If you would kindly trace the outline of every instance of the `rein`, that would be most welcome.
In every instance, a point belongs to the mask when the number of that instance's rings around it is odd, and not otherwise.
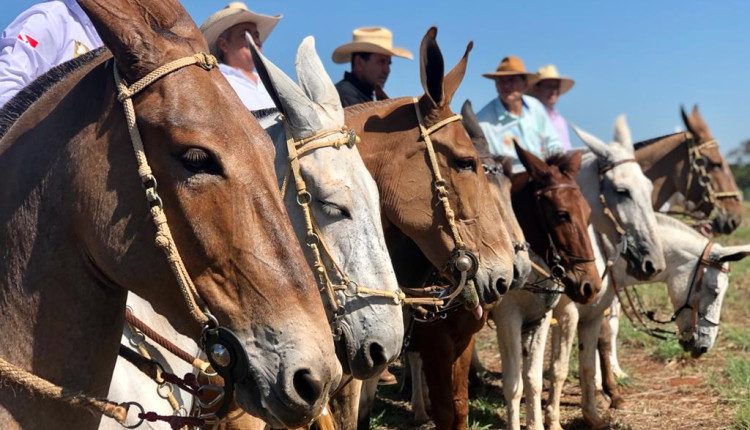
[[[613,286],[618,298],[623,305],[623,312],[635,328],[658,339],[667,340],[671,337],[677,337],[677,333],[659,328],[650,328],[642,316],[657,324],[669,324],[675,322],[681,312],[687,309],[692,311],[692,332],[697,330],[699,320],[703,319],[718,327],[718,322],[711,321],[699,313],[699,294],[702,288],[702,279],[706,268],[713,267],[724,273],[729,273],[729,267],[725,268],[722,263],[708,259],[714,241],[709,241],[704,248],[701,256],[698,260],[692,275],[685,303],[673,313],[670,319],[666,320],[655,319],[654,311],[646,311],[635,286],[631,286],[636,300],[634,301],[630,295],[627,287],[622,288],[625,292],[629,308],[626,312],[625,302],[620,295],[620,290],[612,277]],[[691,301],[691,296],[695,296]]]
[[[305,243],[311,251],[314,259],[313,270],[321,292],[325,292],[333,312],[332,330],[335,341],[339,339],[343,332],[340,326],[340,321],[346,312],[336,293],[341,292],[347,297],[352,297],[368,295],[393,299],[394,305],[407,304],[419,304],[438,305],[442,304],[442,300],[430,298],[407,298],[403,291],[399,290],[393,292],[380,290],[361,286],[356,282],[351,280],[335,259],[312,215],[310,204],[313,198],[307,189],[305,181],[302,176],[299,159],[303,156],[311,153],[315,150],[329,147],[338,149],[344,146],[352,149],[359,140],[356,132],[343,125],[342,129],[325,131],[310,137],[295,141],[288,123],[282,115],[282,122],[285,128],[290,171],[283,180],[281,190],[282,196],[286,195],[290,176],[293,180],[296,190],[296,204],[301,207],[304,218],[306,232]],[[323,261],[323,252],[327,256],[339,277],[341,284],[334,284]],[[344,135],[338,137],[328,138],[335,135]]]

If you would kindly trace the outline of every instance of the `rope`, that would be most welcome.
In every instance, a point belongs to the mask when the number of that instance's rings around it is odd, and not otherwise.
[[[106,416],[115,419],[118,423],[123,424],[127,416],[128,410],[128,404],[120,405],[110,401],[88,396],[79,392],[73,392],[32,374],[0,358],[0,385],[7,383],[13,384],[25,389],[29,392],[47,398],[61,401],[71,406],[86,409],[92,412]]]
[[[421,136],[424,141],[431,165],[434,178],[434,184],[438,197],[442,204],[457,248],[461,249],[465,248],[465,244],[462,239],[455,222],[455,215],[451,207],[448,197],[449,193],[445,187],[446,183],[441,174],[439,166],[430,135],[444,126],[452,122],[461,120],[461,115],[454,115],[442,120],[428,128],[425,127],[421,112],[419,106],[419,102],[417,98],[413,98],[413,102],[416,112]]]
[[[180,256],[168,225],[166,216],[163,210],[163,203],[157,192],[157,183],[147,160],[143,143],[136,121],[135,111],[132,98],[141,91],[160,78],[182,68],[192,65],[198,65],[206,70],[210,70],[218,65],[214,56],[203,53],[199,53],[192,56],[176,60],[157,68],[129,87],[121,77],[116,65],[112,67],[118,92],[117,99],[122,103],[126,119],[126,123],[138,165],[138,172],[145,190],[153,220],[157,230],[155,244],[166,254],[169,265],[177,280],[182,294],[188,306],[190,313],[200,325],[206,325],[211,321],[200,308],[197,302],[199,295],[196,288],[189,275]]]
[[[181,348],[159,334],[152,329],[142,321],[135,316],[130,309],[126,309],[125,317],[127,322],[145,335],[177,357],[190,364],[196,369],[205,373],[210,365],[211,364],[203,360],[190,354]]]

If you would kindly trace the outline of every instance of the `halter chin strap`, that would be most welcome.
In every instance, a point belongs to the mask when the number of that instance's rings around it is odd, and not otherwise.
[[[336,292],[341,292],[348,297],[352,297],[368,295],[392,299],[394,304],[399,305],[404,303],[415,304],[443,304],[440,300],[429,298],[409,298],[400,290],[393,292],[380,290],[361,286],[350,278],[337,262],[327,245],[322,234],[313,217],[310,206],[312,197],[307,189],[305,181],[301,173],[299,158],[318,149],[330,147],[338,149],[344,146],[352,149],[359,140],[355,131],[345,126],[336,130],[330,130],[296,141],[286,120],[282,115],[282,119],[287,137],[286,142],[290,171],[283,180],[281,189],[282,197],[286,194],[290,177],[293,179],[296,190],[296,201],[302,210],[304,218],[306,231],[305,242],[313,256],[313,271],[321,292],[326,294],[334,315],[331,323],[334,336],[337,340],[342,333],[338,323],[344,315],[345,311],[337,296]],[[339,284],[334,284],[323,261],[324,252],[341,280]]]
[[[438,198],[442,203],[447,221],[454,240],[455,246],[449,259],[449,265],[452,271],[457,272],[459,284],[453,292],[443,298],[448,306],[458,295],[462,293],[467,283],[471,284],[471,288],[463,296],[467,307],[473,308],[479,305],[478,295],[471,279],[476,273],[478,269],[478,261],[475,255],[468,250],[462,238],[455,221],[455,214],[452,209],[448,197],[449,193],[446,187],[446,183],[441,174],[437,158],[430,135],[450,123],[461,120],[462,116],[457,114],[444,119],[427,128],[424,123],[419,104],[419,99],[413,97],[413,102],[420,131],[420,136],[425,144],[434,180],[434,187]]]

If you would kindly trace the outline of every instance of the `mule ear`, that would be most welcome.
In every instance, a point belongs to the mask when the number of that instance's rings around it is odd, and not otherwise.
[[[298,86],[281,70],[259,52],[251,36],[246,31],[245,36],[250,48],[255,68],[274,103],[281,113],[285,116],[293,135],[297,139],[308,137],[309,133],[319,128],[319,121],[315,106]]]
[[[562,161],[558,165],[559,170],[564,174],[571,178],[575,178],[581,167],[582,161],[582,152],[577,150],[575,151],[570,151],[562,155]]]
[[[530,152],[526,150],[518,143],[517,139],[513,138],[513,144],[519,159],[526,169],[532,179],[539,181],[543,181],[551,175],[550,169],[546,162],[542,160]]]
[[[436,107],[442,107],[444,104],[444,91],[443,87],[444,73],[444,62],[442,54],[436,41],[437,27],[431,27],[424,36],[420,48],[420,75],[423,88],[426,94]]]
[[[470,137],[475,144],[476,149],[481,152],[489,153],[489,148],[485,137],[474,112],[470,101],[466,100],[462,106],[461,110],[462,122]]]
[[[296,69],[301,88],[310,99],[318,104],[334,119],[340,124],[344,124],[344,113],[338,93],[334,85],[326,71],[315,49],[315,40],[312,36],[308,36],[303,40],[298,49],[295,62]]]
[[[91,20],[105,45],[112,52],[119,70],[128,82],[132,83],[157,67],[169,61],[177,59],[181,56],[191,55],[201,51],[208,52],[205,40],[190,16],[176,0],[155,1],[141,0],[132,1],[118,0],[78,0],[79,4]]]
[[[690,121],[690,117],[687,114],[684,108],[685,107],[681,105],[680,107],[680,111],[682,119],[688,131],[693,132],[693,130],[692,125]]]
[[[473,41],[469,41],[468,45],[463,56],[450,72],[444,77],[444,92],[445,98],[444,105],[449,105],[457,89],[464,77],[466,70],[468,60],[468,56],[473,47]]]
[[[611,152],[607,145],[603,142],[594,136],[586,132],[574,125],[575,124],[569,123],[570,127],[594,154],[599,158],[605,160],[611,160]]]
[[[731,246],[723,247],[725,246],[718,247],[716,246],[712,248],[709,258],[714,261],[722,263],[727,262],[734,262],[739,261],[750,255],[750,245],[742,245],[740,246]]]
[[[622,147],[629,151],[631,154],[634,153],[633,142],[632,143],[631,133],[626,121],[625,115],[620,115],[615,119],[614,130],[614,141]]]

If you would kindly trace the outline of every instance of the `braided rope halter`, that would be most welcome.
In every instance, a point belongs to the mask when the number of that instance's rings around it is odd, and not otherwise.
[[[391,299],[394,305],[415,304],[440,305],[442,300],[431,298],[408,298],[399,288],[395,293],[362,286],[350,278],[338,263],[329,248],[320,229],[315,222],[310,206],[312,197],[301,174],[300,158],[322,148],[331,148],[338,149],[344,146],[352,149],[359,140],[355,131],[344,126],[339,129],[324,131],[310,137],[295,141],[287,121],[282,115],[281,119],[285,129],[290,170],[283,180],[281,190],[282,196],[286,195],[290,178],[293,179],[296,192],[296,202],[302,211],[305,223],[305,242],[313,257],[313,271],[321,292],[326,294],[333,313],[332,330],[335,340],[339,339],[342,333],[340,322],[346,312],[336,293],[341,292],[347,297],[370,296],[382,297]],[[323,260],[323,253],[331,264],[340,282],[335,285]]]
[[[446,187],[446,181],[443,179],[430,135],[448,124],[463,119],[460,114],[453,115],[438,122],[427,128],[424,123],[419,104],[419,99],[412,98],[420,131],[420,137],[424,142],[434,180],[433,184],[437,197],[443,206],[446,218],[455,246],[448,260],[448,266],[454,273],[458,273],[459,283],[453,291],[439,297],[445,301],[445,307],[449,306],[459,294],[463,294],[466,307],[472,309],[479,306],[479,299],[472,279],[478,269],[478,259],[471,251],[467,249],[459,231],[455,219],[455,214],[451,207],[449,199],[449,193]],[[470,289],[464,291],[468,284]]]
[[[114,419],[126,428],[136,428],[145,421],[166,421],[181,428],[186,425],[203,425],[206,419],[221,418],[226,412],[233,398],[234,380],[244,380],[248,374],[249,360],[241,342],[232,331],[219,325],[200,296],[181,258],[168,225],[166,215],[163,209],[163,202],[157,191],[157,181],[150,168],[137,124],[132,98],[157,80],[180,69],[193,65],[199,66],[206,71],[212,70],[218,63],[212,55],[201,52],[168,63],[154,70],[129,87],[123,79],[113,61],[114,78],[117,88],[117,99],[123,106],[127,126],[138,165],[138,171],[156,230],[155,245],[165,253],[170,268],[175,276],[191,316],[203,327],[200,343],[212,366],[225,380],[221,406],[218,412],[197,417],[162,417],[150,412],[144,413],[143,407],[136,402],[118,403],[65,389],[20,368],[0,358],[0,377],[35,394],[48,398],[59,400],[75,407],[79,407]],[[140,422],[126,427],[125,422],[131,405],[141,411],[138,415]]]

